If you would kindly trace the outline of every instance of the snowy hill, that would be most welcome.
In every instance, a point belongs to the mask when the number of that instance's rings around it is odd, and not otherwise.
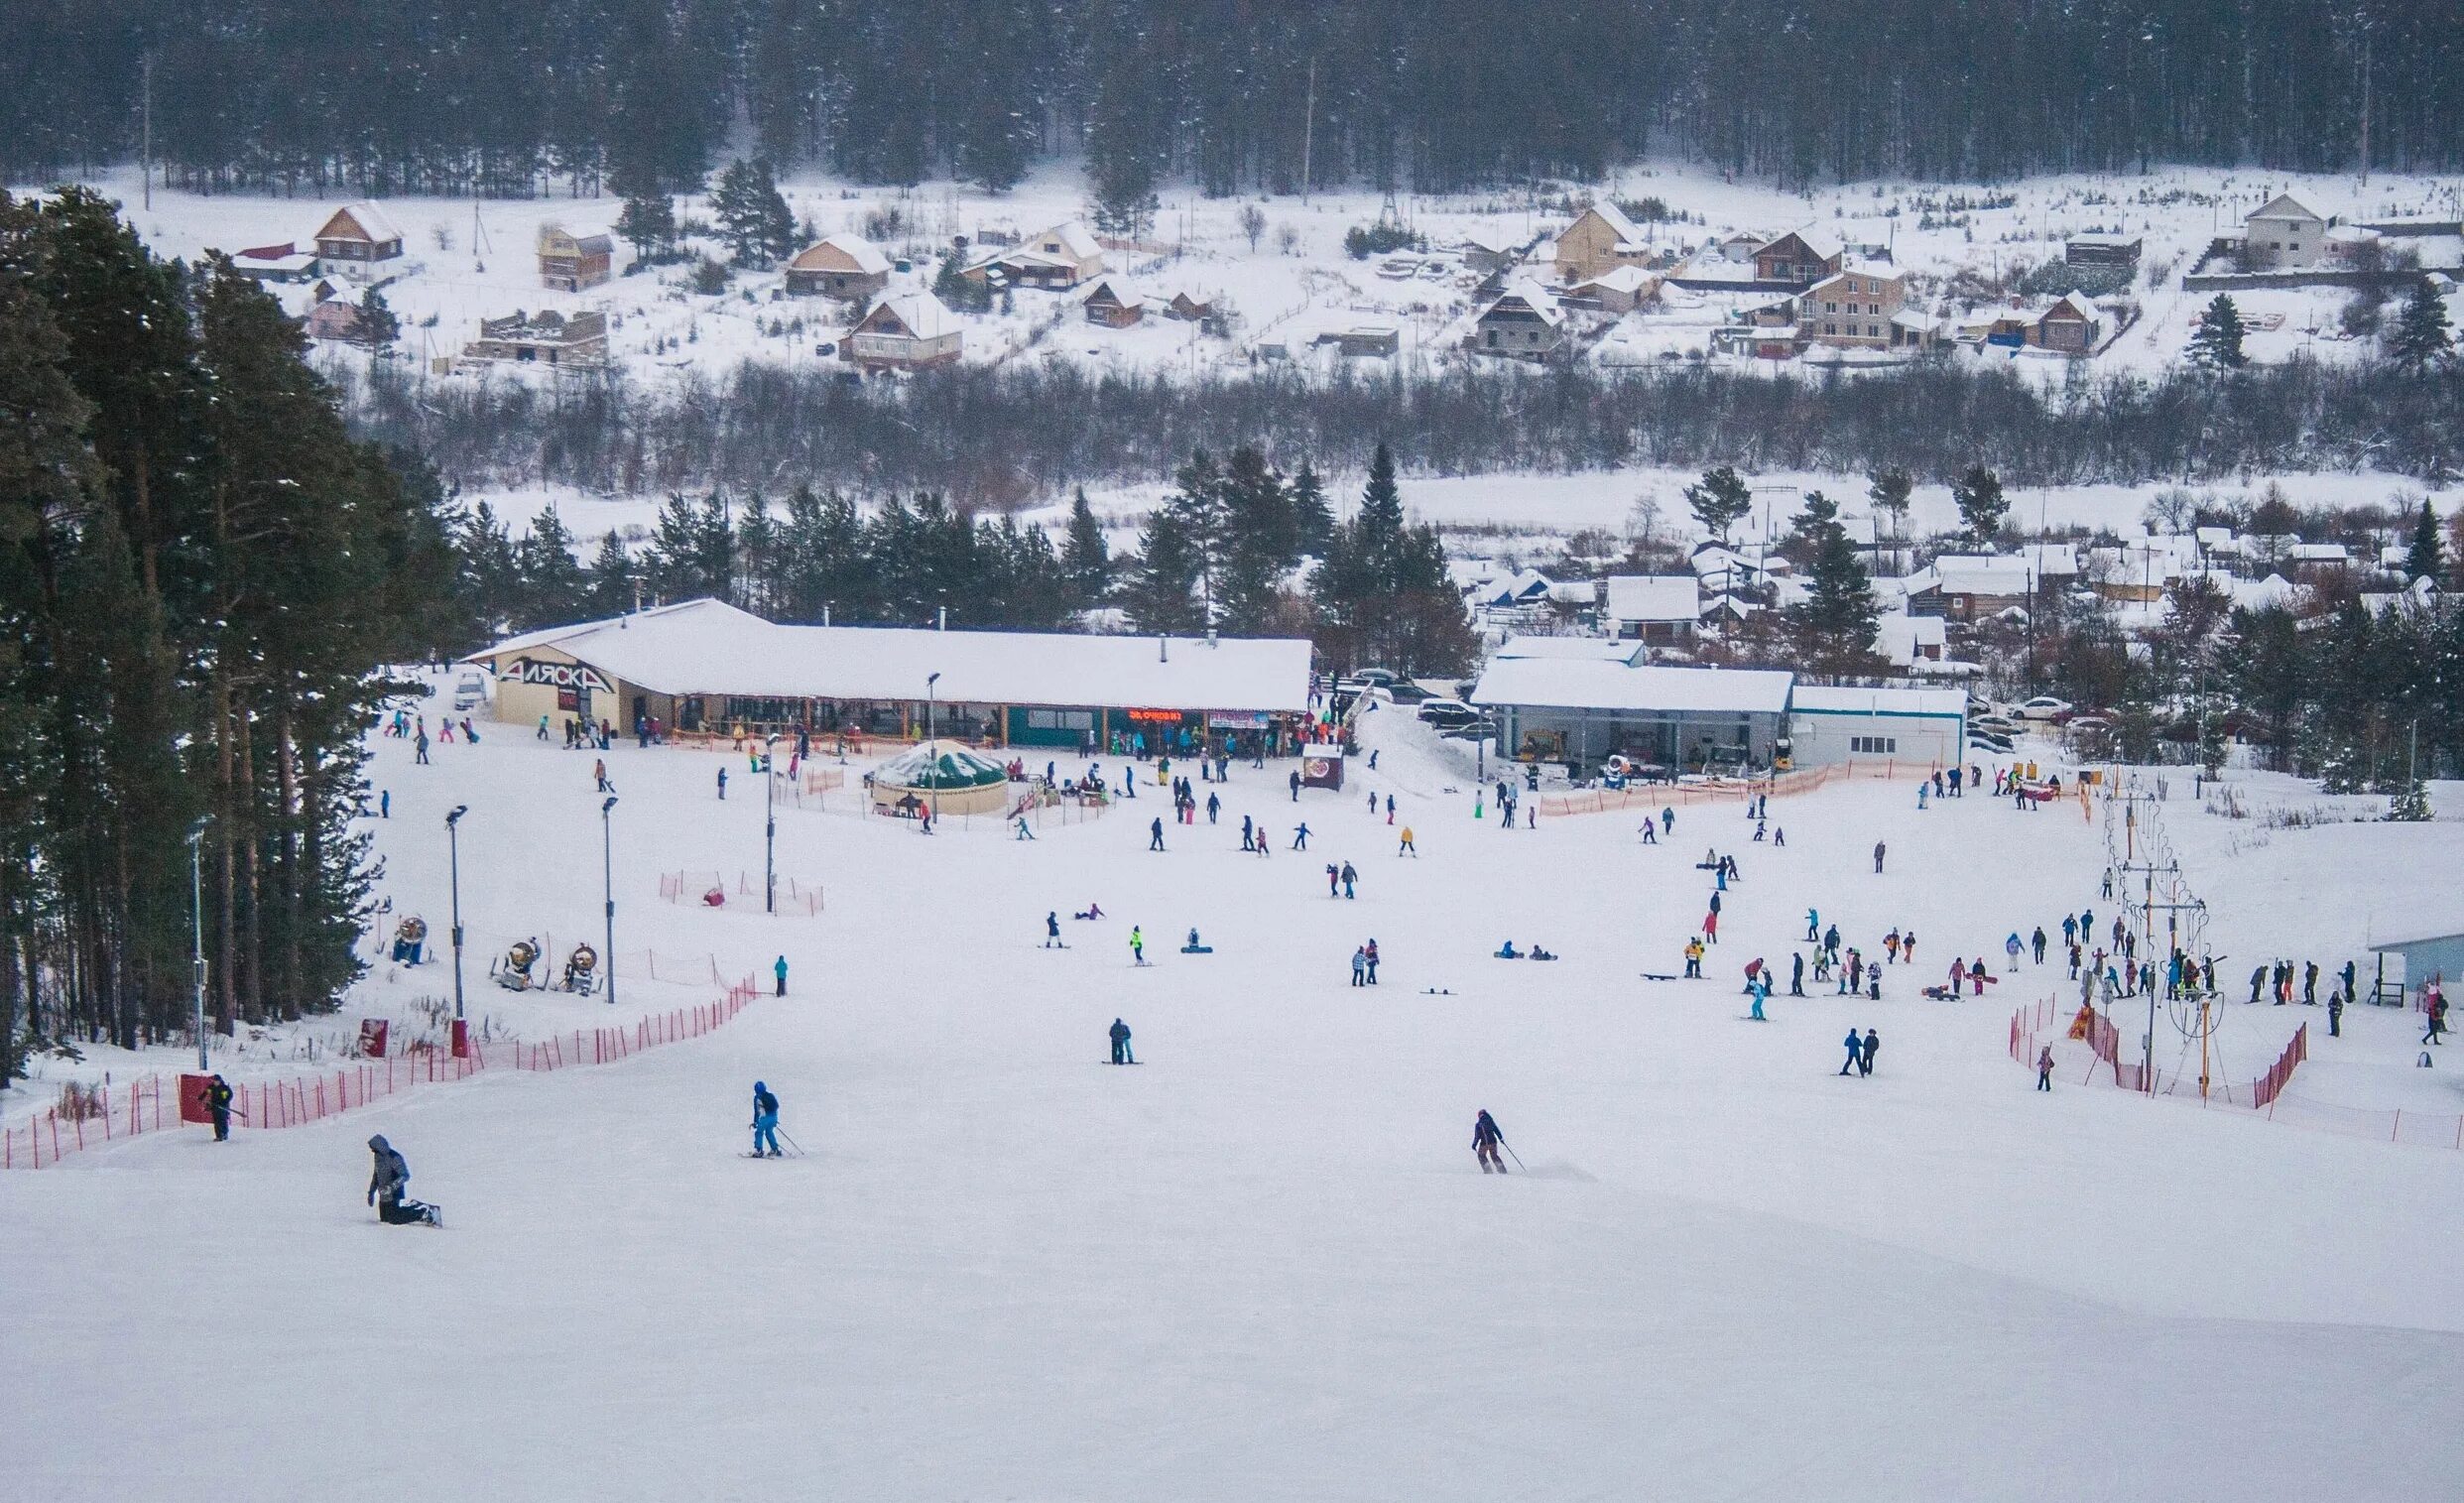
[[[2002,972],[2001,937],[2098,902],[2102,830],[2072,804],[2026,815],[1983,798],[1916,808],[1907,783],[1851,782],[1771,806],[1787,845],[1756,844],[1737,805],[1685,805],[1666,843],[1640,846],[1628,815],[1561,816],[1509,832],[1475,808],[1468,754],[1382,710],[1366,726],[1382,767],[1293,803],[1280,765],[1232,768],[1220,824],[1166,825],[1167,852],[1145,850],[1162,789],[1029,843],[988,824],[931,836],[831,801],[780,810],[780,867],[826,886],[823,914],[778,919],[660,901],[662,872],[761,869],[759,779],[715,799],[712,752],[612,752],[618,944],[717,954],[730,974],[787,956],[792,984],[710,1037],[591,1070],[487,1074],[290,1131],[157,1134],[0,1180],[0,1264],[12,1269],[10,1497],[53,1501],[199,1484],[345,1498],[1485,1498],[1529,1496],[2446,1498],[2464,1454],[2444,1408],[2464,1360],[2464,1317],[2433,1279],[2464,1209],[2458,1157],[2076,1082],[2040,1094],[2004,1050],[2012,1007],[2070,992],[2058,964]],[[589,762],[505,728],[414,768],[402,742],[376,744],[386,895],[442,928],[445,809],[462,802],[463,905],[487,939],[597,927],[601,837]],[[2450,917],[2425,873],[2454,864],[2458,823],[2272,828],[2204,815],[2183,793],[2165,808],[2175,849],[2215,911],[2215,952],[2343,960],[2378,928]],[[2233,1006],[2225,1073],[2254,1074],[2307,1021],[2321,1099],[2464,1110],[2447,1073],[2409,1067],[2411,1016],[2359,1007],[2330,1041],[2318,1011]],[[1886,928],[1917,931],[1924,959],[1889,969],[1882,1002],[1784,994],[1747,1022],[1739,967],[1800,950],[1808,906],[1871,954]],[[372,1132],[402,1148],[446,1232],[377,1226],[360,1201]],[[1702,918],[1705,844],[1739,856],[1707,981],[1653,983]],[[799,1157],[756,1165],[741,1157],[752,1080],[778,1091]],[[2001,980],[1982,1002],[1920,999],[1952,952],[1988,955]],[[1494,1111],[1528,1173],[1482,1177],[1468,1149],[1476,1110]],[[550,994],[521,1027],[587,1026],[605,1004]],[[1880,1031],[1871,1078],[1835,1074],[1849,1024]],[[1348,956],[1374,937],[1384,959],[1375,989],[1349,986]],[[1138,1069],[1103,1065],[1113,1018],[1133,1027]],[[353,1005],[380,1012],[416,980],[377,974]],[[1272,856],[1237,849],[1242,814],[1269,821]],[[1557,951],[1553,964],[1491,958],[1505,938]],[[1323,865],[1349,861],[1360,896],[1328,898]],[[1049,910],[1071,947],[1040,947]]]

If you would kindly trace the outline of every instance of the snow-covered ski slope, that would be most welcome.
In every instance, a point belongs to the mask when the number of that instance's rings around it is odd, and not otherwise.
[[[660,903],[660,870],[759,868],[762,811],[746,778],[715,802],[709,753],[616,750],[619,939],[792,962],[792,985],[705,1040],[554,1075],[493,1073],[289,1132],[158,1135],[0,1180],[6,1496],[36,1502],[184,1492],[333,1499],[2448,1499],[2464,1457],[2450,1409],[2464,1366],[2464,1316],[2440,1276],[2464,1217],[2464,1154],[2364,1141],[2070,1083],[2041,1095],[2003,1048],[2011,1007],[2054,990],[2060,970],[2024,967],[1977,1003],[1919,1000],[1954,948],[2000,967],[2001,938],[2096,901],[2102,828],[2061,808],[2030,814],[1974,798],[1916,813],[1909,785],[1859,781],[1773,806],[1788,846],[1755,845],[1736,807],[1682,810],[1670,842],[1639,847],[1630,817],[1570,817],[1508,833],[1472,816],[1471,780],[1391,710],[1370,719],[1382,771],[1292,805],[1281,766],[1234,769],[1221,824],[1168,827],[1168,852],[1145,851],[1159,794],[1036,840],[783,809],[781,868],[827,881],[824,917],[775,921]],[[459,802],[471,923],[576,932],[596,916],[600,850],[589,760],[507,733],[414,769],[401,742],[378,743],[388,892],[439,920],[442,811]],[[2440,912],[2463,825],[2275,829],[2202,817],[2182,798],[2168,809],[2173,845],[2215,905],[2218,952],[2342,956]],[[2457,1095],[2449,1069],[2410,1071],[2406,1016],[2357,1008],[2337,1041],[2314,1011],[2234,1008],[2228,1072],[2255,1075],[2300,1020],[2353,1105],[2380,1087]],[[1889,926],[1918,931],[1920,963],[1890,972],[1884,1002],[1775,996],[1768,1024],[1745,1023],[1737,973],[1757,953],[1785,968],[1810,905],[1871,953]],[[386,1133],[450,1225],[434,1236],[377,1225],[362,1203],[369,1133]],[[1740,856],[1708,981],[1653,983],[1702,917],[1706,843]],[[800,1158],[745,1161],[753,1080],[775,1089]],[[1484,1179],[1469,1152],[1473,1114],[1490,1109],[1531,1173]],[[1849,1024],[1881,1031],[1873,1078],[1835,1075]],[[1351,949],[1374,936],[1384,958],[1376,990],[1348,986]],[[1140,1070],[1102,1066],[1113,1018],[1133,1027]],[[1272,821],[1271,858],[1237,851],[1242,814]],[[1488,958],[1508,936],[1564,956],[1546,965]],[[1360,898],[1328,900],[1323,864],[1351,860]],[[1367,813],[1363,788],[1398,795],[1398,826]],[[1049,909],[1072,947],[1040,948]],[[1155,963],[1130,968],[1133,923]],[[1215,953],[1177,953],[1193,925]]]

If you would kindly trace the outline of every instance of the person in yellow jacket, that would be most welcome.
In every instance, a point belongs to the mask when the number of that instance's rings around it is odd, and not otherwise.
[[[1401,831],[1398,855],[1410,854],[1417,858],[1414,830],[1411,826],[1404,826]]]

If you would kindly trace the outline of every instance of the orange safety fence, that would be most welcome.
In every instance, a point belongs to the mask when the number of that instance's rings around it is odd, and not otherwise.
[[[320,1121],[423,1084],[460,1080],[492,1066],[534,1071],[620,1061],[652,1048],[701,1037],[730,1021],[760,993],[752,976],[728,986],[718,1001],[638,1020],[634,1024],[576,1031],[545,1040],[465,1044],[462,1050],[423,1043],[394,1058],[356,1063],[332,1071],[275,1081],[233,1082],[232,1116],[237,1125],[259,1129],[283,1128]],[[181,1123],[177,1110],[167,1124],[162,1111],[163,1077],[151,1075],[122,1087],[64,1089],[62,1103],[0,1133],[0,1170],[45,1167],[71,1153]]]

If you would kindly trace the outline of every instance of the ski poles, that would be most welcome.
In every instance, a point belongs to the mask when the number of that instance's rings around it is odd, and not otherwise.
[[[808,1156],[793,1138],[783,1130],[774,1130],[781,1139],[800,1156]]]
[[[1501,1137],[1499,1141],[1499,1146],[1505,1149],[1509,1156],[1513,1157],[1519,1171],[1528,1172],[1520,1158],[1506,1141]]]

